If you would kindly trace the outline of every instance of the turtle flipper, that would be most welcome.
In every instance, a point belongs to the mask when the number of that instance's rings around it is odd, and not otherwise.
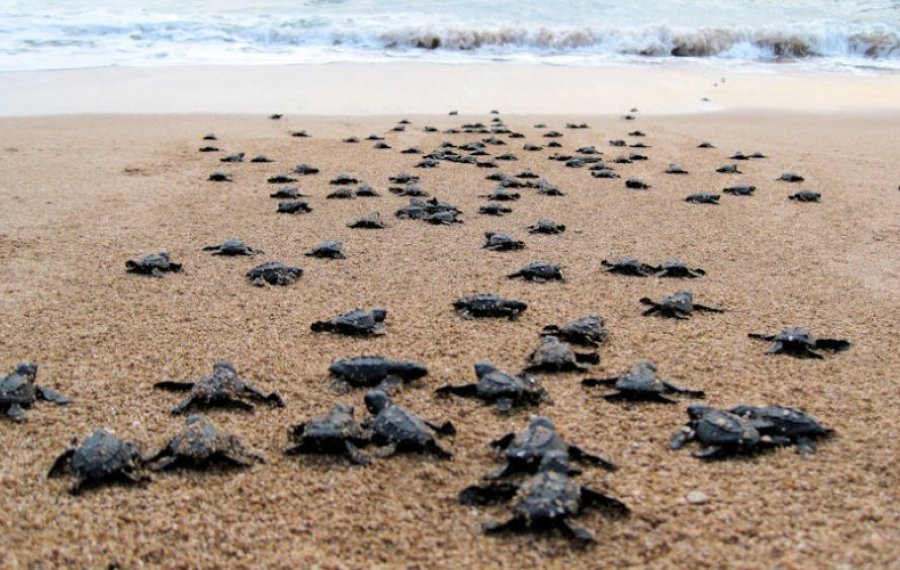
[[[725,309],[717,308],[700,304],[693,304],[694,311],[695,310],[706,312],[721,313],[726,312]]]
[[[453,456],[452,452],[448,451],[441,446],[435,440],[431,440],[425,444],[425,450],[433,454],[441,459],[449,459]]]
[[[510,475],[516,471],[511,464],[508,462],[500,467],[486,474],[481,478],[491,480],[501,479]]]
[[[424,423],[432,429],[438,434],[442,436],[453,435],[457,433],[456,429],[452,422],[448,421],[441,423],[432,422],[424,419]]]
[[[606,378],[602,379],[594,378],[587,378],[582,380],[581,384],[586,387],[609,386],[615,385],[619,378],[617,377],[610,378]]]
[[[26,421],[26,416],[24,408],[20,404],[14,403],[7,408],[6,412],[6,416],[12,421],[18,423],[22,423]]]
[[[489,443],[490,447],[496,449],[501,450],[505,449],[512,443],[516,436],[515,432],[512,432],[505,435],[500,438]]]
[[[609,459],[601,456],[589,453],[579,447],[571,444],[568,449],[569,456],[574,460],[593,465],[597,465],[609,471],[614,471],[619,468]]]
[[[69,466],[71,459],[75,452],[75,448],[73,447],[66,450],[56,458],[56,459],[48,472],[47,478],[53,478],[58,477],[64,474]]]
[[[838,352],[841,351],[845,351],[849,349],[851,345],[851,343],[845,340],[833,339],[818,339],[815,344],[816,348],[821,349]]]
[[[154,384],[154,388],[176,392],[181,392],[190,391],[194,386],[194,382],[180,382],[168,380],[164,381],[161,381]]]
[[[220,460],[224,463],[230,466],[242,468],[248,468],[252,466],[251,462],[235,453],[223,452],[219,454],[218,453],[216,458]]]
[[[564,536],[577,541],[580,544],[584,545],[592,543],[596,541],[595,536],[583,527],[573,525],[570,521],[563,519],[558,522],[558,527]]]
[[[770,347],[767,352],[767,354],[780,354],[784,349],[783,343],[776,341]]]
[[[512,499],[518,491],[518,485],[511,483],[494,483],[487,485],[474,485],[467,487],[460,492],[458,496],[459,503],[463,505],[476,505],[483,506],[504,503]]]
[[[460,386],[446,385],[435,390],[435,394],[439,396],[455,395],[463,397],[473,397],[477,395],[477,384],[469,384]]]
[[[695,431],[689,427],[685,426],[675,432],[671,438],[668,446],[670,450],[677,450],[684,446],[686,443],[695,439],[696,435]]]
[[[698,398],[705,398],[705,392],[701,390],[694,390],[682,387],[663,379],[662,383],[668,391],[686,395],[691,397]]]
[[[483,525],[483,532],[486,534],[499,534],[509,532],[520,532],[527,529],[527,521],[522,517],[516,516],[505,522],[488,522]]]
[[[642,312],[642,316],[649,316],[654,314],[660,310],[659,306],[650,306],[652,307]]]
[[[584,508],[600,508],[608,510],[620,516],[629,516],[630,510],[626,504],[619,500],[598,492],[586,487],[581,487],[581,495],[582,503]]]
[[[598,364],[600,361],[600,356],[595,352],[581,353],[583,352],[573,352],[574,355],[577,362],[581,363]]]
[[[774,340],[775,336],[776,335],[767,335],[756,333],[748,333],[748,337],[750,338],[759,340],[770,341]]]
[[[311,331],[316,332],[331,332],[333,329],[333,324],[329,321],[315,321],[310,326]]]
[[[64,405],[70,403],[70,400],[57,391],[44,387],[36,386],[36,396],[40,399],[60,405]]]
[[[346,441],[345,446],[347,457],[353,462],[359,465],[369,465],[371,462],[371,458],[367,455],[363,453],[350,441]]]
[[[694,452],[694,456],[701,459],[714,459],[720,457],[724,454],[724,449],[718,446],[711,445],[711,446],[704,447],[699,450]]]

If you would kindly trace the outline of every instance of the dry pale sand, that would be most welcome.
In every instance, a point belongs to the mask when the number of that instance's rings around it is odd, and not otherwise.
[[[340,137],[387,132],[401,116],[267,120],[264,116],[94,117],[0,119],[0,365],[5,371],[25,357],[40,362],[39,381],[73,397],[68,408],[37,404],[23,426],[0,421],[0,567],[100,567],[115,561],[123,567],[597,567],[610,566],[783,568],[896,567],[900,558],[898,337],[900,330],[900,195],[896,160],[900,142],[900,121],[895,114],[877,118],[757,113],[645,118],[569,116],[504,118],[529,138],[509,143],[521,160],[502,165],[509,174],[530,166],[567,192],[561,199],[525,192],[511,216],[491,219],[474,213],[492,187],[485,169],[451,164],[417,172],[425,189],[462,207],[465,223],[446,228],[392,218],[406,200],[386,193],[388,176],[411,169],[416,157],[398,154],[405,146],[471,141],[476,135],[424,134],[425,123],[444,128],[489,116],[412,116],[409,132],[386,134],[394,151],[341,143]],[[522,368],[542,326],[594,312],[606,316],[611,334],[593,374],[612,375],[647,357],[676,382],[706,390],[710,404],[775,403],[804,408],[838,432],[808,459],[786,449],[752,458],[709,463],[666,449],[667,438],[685,420],[684,405],[620,407],[583,391],[577,373],[544,377],[554,402],[540,409],[576,444],[611,455],[621,467],[615,474],[589,469],[581,480],[625,500],[634,511],[631,519],[613,522],[594,512],[578,520],[597,535],[598,545],[579,550],[560,537],[483,537],[480,524],[507,516],[503,508],[472,509],[457,505],[455,493],[498,464],[487,441],[526,424],[529,411],[503,416],[468,399],[435,400],[431,391],[446,382],[469,382],[475,360],[488,358],[509,371]],[[73,499],[66,491],[70,481],[45,479],[46,469],[71,438],[105,426],[153,451],[183,423],[167,411],[180,397],[151,389],[161,377],[194,378],[207,372],[215,359],[231,359],[248,380],[284,395],[288,407],[247,413],[211,411],[212,419],[267,455],[268,463],[240,473],[165,473],[145,488],[106,487]],[[365,469],[326,458],[285,458],[286,427],[341,402],[353,403],[363,417],[362,392],[339,394],[330,387],[326,369],[332,360],[366,353],[418,360],[430,366],[430,376],[400,392],[396,400],[430,419],[453,419],[460,433],[446,443],[457,455],[448,462],[413,456],[380,461]],[[521,150],[523,142],[546,142],[531,125],[541,120],[558,129],[570,120],[590,122],[591,130],[564,130],[564,151],[595,143],[611,158],[620,153],[605,142],[638,127],[648,133],[650,161],[619,167],[652,183],[647,192],[625,190],[622,180],[595,180],[587,173]],[[746,333],[775,331],[795,323],[854,343],[851,351],[815,361],[770,356]],[[389,309],[387,337],[359,340],[310,333],[309,323],[348,309],[378,305]],[[693,282],[614,277],[601,271],[600,260],[627,254],[655,263],[676,256],[709,271]],[[277,216],[266,178],[304,161],[323,171],[298,183],[316,210],[307,216]],[[455,297],[488,291],[526,300],[531,307],[518,321],[460,319],[450,308]],[[640,316],[642,295],[655,297],[685,287],[695,290],[699,301],[729,309],[682,322]],[[249,268],[270,258],[300,265],[306,273],[293,287],[256,289],[242,276]],[[186,271],[157,280],[125,274],[126,259],[167,248]],[[376,200],[325,201],[329,177],[349,171],[385,194]],[[565,265],[568,282],[542,285],[505,280],[505,274],[539,258]],[[277,163],[220,165],[216,155],[196,152],[210,130],[225,150],[269,154]],[[200,248],[237,234],[266,252],[261,258],[213,258]],[[686,204],[683,196],[744,182],[759,186],[754,198],[724,196],[719,207]],[[484,230],[508,231],[528,243],[523,251],[494,254],[480,249]],[[797,204],[786,199],[797,187],[773,181],[788,168],[808,177],[802,187],[822,192],[822,204]],[[733,150],[764,151],[769,159],[742,163],[745,175],[727,176],[712,172]],[[333,262],[310,259],[301,254],[325,238],[344,241],[349,259]],[[345,223],[374,209],[389,217],[392,227],[379,231],[350,230]],[[562,236],[529,236],[524,227],[547,216],[571,228]],[[221,168],[235,174],[232,185],[205,182],[208,173]],[[683,497],[696,489],[709,495],[708,504],[690,505]],[[683,177],[661,174],[671,161],[692,171]],[[288,129],[308,129],[313,138],[291,138]],[[709,139],[719,148],[699,151],[696,143]]]

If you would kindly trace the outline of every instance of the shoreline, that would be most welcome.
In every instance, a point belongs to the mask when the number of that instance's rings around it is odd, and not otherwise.
[[[650,66],[615,65],[591,67],[509,63],[444,64],[399,62],[370,64],[346,63],[245,66],[115,67],[0,72],[0,117],[88,114],[232,114],[282,113],[307,116],[442,115],[455,108],[463,115],[484,114],[497,107],[504,115],[623,115],[636,106],[643,116],[698,114],[727,111],[876,114],[900,111],[900,74],[817,71],[791,69],[763,70],[693,62],[672,62]]]

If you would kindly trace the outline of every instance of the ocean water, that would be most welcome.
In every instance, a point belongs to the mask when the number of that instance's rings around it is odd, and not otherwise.
[[[862,69],[900,70],[900,0],[489,0],[443,0],[159,0],[140,3],[128,0],[0,0],[0,70],[28,70],[84,67],[207,64],[278,64],[349,61],[373,62],[402,60],[451,62],[520,61],[565,65],[589,65],[614,62],[629,64],[651,63],[673,58],[749,62],[760,65],[794,65],[853,70]]]

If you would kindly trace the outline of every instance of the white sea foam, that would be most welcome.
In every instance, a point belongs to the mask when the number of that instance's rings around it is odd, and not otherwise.
[[[516,0],[425,2],[410,0],[274,0],[252,3],[235,0],[156,0],[151,7],[136,8],[127,0],[0,0],[0,70],[38,69],[116,65],[283,63],[343,61],[422,60],[459,62],[493,60],[579,64],[654,61],[659,58],[688,57],[763,62],[799,61],[803,65],[900,69],[900,2],[893,0],[794,0],[790,3],[777,0],[660,0],[641,2],[621,0],[571,0],[563,2]]]

